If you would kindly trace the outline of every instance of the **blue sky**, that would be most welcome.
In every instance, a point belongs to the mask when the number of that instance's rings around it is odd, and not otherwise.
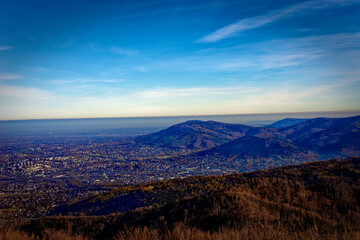
[[[0,119],[69,118],[101,117],[157,116],[260,113],[319,111],[360,111],[360,0],[268,1],[261,0],[225,1],[158,0],[146,1],[14,1],[0,2]]]

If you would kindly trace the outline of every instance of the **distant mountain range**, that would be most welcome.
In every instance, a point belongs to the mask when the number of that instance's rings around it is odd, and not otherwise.
[[[194,150],[204,149],[214,147],[228,142],[244,136],[256,136],[265,138],[278,135],[277,130],[269,127],[256,127],[239,124],[231,124],[212,121],[205,121],[193,120],[191,121],[187,121],[183,123],[172,126],[164,130],[148,135],[140,136],[135,139],[137,143],[141,144],[173,148],[184,148]]]
[[[282,120],[280,120],[278,121],[269,125],[266,126],[271,127],[280,128],[292,126],[305,121],[309,120],[311,119],[305,118],[286,118]]]
[[[344,118],[326,118],[304,119],[284,119],[264,127],[256,127],[239,124],[232,124],[209,121],[189,121],[175,125],[169,128],[156,133],[137,137],[135,141],[140,144],[170,148],[180,148],[198,151],[183,156],[175,157],[175,160],[183,162],[186,165],[196,166],[197,163],[207,161],[210,163],[237,165],[241,171],[246,171],[263,169],[276,166],[280,166],[330,158],[335,157],[360,156],[360,116]]]
[[[333,119],[325,121],[326,123],[321,126],[317,126],[321,129],[317,129],[317,128],[310,125],[306,127],[307,134],[297,138],[293,140],[295,144],[309,150],[318,152],[320,154],[338,154],[344,156],[359,156],[360,152],[360,116],[356,116],[356,117]],[[309,131],[310,127],[312,129]]]

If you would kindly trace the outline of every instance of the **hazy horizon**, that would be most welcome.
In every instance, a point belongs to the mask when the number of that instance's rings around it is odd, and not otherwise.
[[[353,116],[360,115],[360,110],[356,110],[352,111],[324,111],[302,112],[285,112],[263,113],[253,113],[231,114],[212,114],[206,115],[208,114],[200,115],[186,115],[150,116],[136,116],[114,117],[100,117],[70,118],[39,118],[17,119],[0,119],[0,122],[11,121],[30,121],[35,120],[33,121],[50,120],[83,120],[90,119],[88,120],[95,119],[123,119],[154,118],[179,118],[183,117],[187,118],[192,117],[205,117],[230,116],[228,117],[235,116],[276,116],[287,115],[296,117],[301,118],[302,115],[304,118],[313,116],[318,117],[349,117]]]
[[[360,112],[314,112],[310,113],[287,113],[265,114],[249,114],[227,115],[178,116],[154,117],[102,118],[62,119],[40,119],[18,120],[0,121],[0,137],[19,136],[44,136],[67,135],[97,135],[129,136],[152,133],[189,120],[214,121],[228,123],[242,124],[256,126],[261,126],[268,125],[285,118],[304,118],[331,117],[335,118],[340,117],[351,117],[356,115],[360,115]]]

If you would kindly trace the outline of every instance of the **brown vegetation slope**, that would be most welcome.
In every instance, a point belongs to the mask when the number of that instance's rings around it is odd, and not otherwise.
[[[172,236],[176,239],[211,239],[209,235],[217,239],[285,239],[289,238],[298,239],[359,239],[360,223],[360,158],[353,158],[342,161],[333,160],[329,161],[312,163],[244,174],[239,174],[217,177],[194,177],[186,179],[166,182],[147,184],[118,189],[108,193],[100,194],[88,201],[88,206],[93,205],[106,209],[111,201],[115,199],[118,205],[124,204],[123,199],[131,201],[142,195],[135,195],[140,192],[153,193],[142,198],[146,202],[148,197],[163,199],[163,195],[174,193],[174,198],[164,202],[160,205],[150,203],[148,207],[140,208],[122,213],[115,213],[105,216],[51,217],[34,220],[21,226],[20,229],[36,236],[45,236],[47,231],[60,231],[70,234],[75,234],[92,239],[113,239],[120,235],[124,239],[167,239]],[[79,214],[90,209],[79,206]],[[143,231],[150,236],[141,237]]]

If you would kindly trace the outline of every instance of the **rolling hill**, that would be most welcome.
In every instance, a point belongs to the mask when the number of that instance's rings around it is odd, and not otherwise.
[[[173,148],[184,148],[192,150],[199,149],[205,149],[217,146],[231,141],[243,136],[249,136],[268,137],[278,135],[276,129],[263,127],[255,127],[239,124],[231,124],[212,121],[203,121],[193,120],[178,124],[161,131],[152,134],[136,137],[135,141],[140,144]]]
[[[321,131],[318,131],[308,136],[296,139],[294,143],[303,148],[318,152],[322,154],[337,154],[341,156],[360,156],[360,116],[347,118],[334,119],[331,125],[327,128]]]
[[[280,128],[292,126],[308,120],[311,120],[307,118],[287,118],[277,121],[276,122],[266,126],[270,127]]]
[[[216,147],[185,155],[178,156],[169,160],[172,161],[176,161],[188,168],[192,168],[196,167],[203,168],[212,168],[233,169],[237,172],[245,172],[261,170],[293,164],[297,164],[316,160],[319,156],[312,152],[303,150],[293,145],[289,140],[282,138],[261,138],[253,136],[244,136],[228,143]]]
[[[344,118],[318,118],[306,120],[307,119],[285,119],[273,124],[276,126],[287,125],[300,122],[290,126],[276,128],[271,126],[261,127],[255,127],[239,124],[230,124],[211,121],[189,121],[175,125],[169,128],[156,133],[137,137],[135,141],[139,144],[172,148],[181,148],[191,150],[203,150],[212,149],[199,154],[202,155],[226,155],[228,158],[236,155],[256,158],[259,157],[298,158],[311,155],[313,156],[317,155],[319,159],[325,159],[331,157],[354,156],[360,156],[360,116]],[[275,146],[275,142],[279,142],[278,146],[288,146],[287,150],[282,147],[282,150]],[[229,150],[231,154],[224,153]],[[272,155],[269,151],[273,151]]]
[[[280,133],[288,139],[292,140],[293,141],[301,139],[304,139],[310,136],[315,133],[328,129],[337,119],[333,118],[314,118],[316,119],[311,119],[292,126],[281,128],[279,130]]]
[[[272,137],[268,138],[261,138],[253,136],[244,136],[228,143],[197,153],[199,155],[213,155],[220,154],[229,158],[238,157],[274,157],[278,156],[295,157],[296,155],[301,153],[301,151],[285,139],[275,138]]]

